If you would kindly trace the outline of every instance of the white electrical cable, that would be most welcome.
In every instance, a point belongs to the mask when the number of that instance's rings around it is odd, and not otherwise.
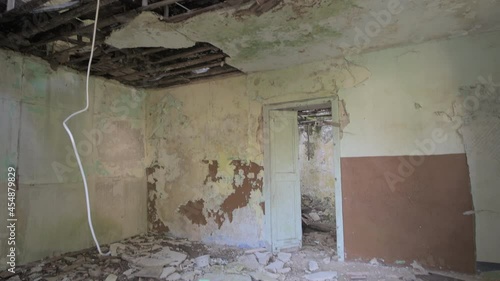
[[[97,27],[98,18],[99,12],[100,0],[97,0],[97,3],[95,17],[93,33],[91,47],[91,51],[89,60],[88,65],[86,77],[86,107],[69,115],[63,122],[63,125],[70,138],[75,155],[80,169],[83,180],[85,192],[87,212],[88,222],[91,232],[94,241],[96,246],[99,253],[100,254],[105,256],[110,255],[110,252],[106,253],[102,252],[94,231],[91,215],[89,194],[86,176],[83,167],[75,142],[74,138],[71,132],[66,123],[68,121],[75,116],[88,110],[89,106],[89,85],[90,71],[93,57]]]

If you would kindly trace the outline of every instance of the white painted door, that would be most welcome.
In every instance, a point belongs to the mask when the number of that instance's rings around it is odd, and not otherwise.
[[[298,143],[299,137],[298,130],[297,111],[271,110],[269,115],[270,119],[270,137],[271,171],[270,184],[271,182],[271,233],[272,247],[273,251],[278,251],[282,249],[297,247],[301,247],[302,239],[301,215],[300,174],[298,168]]]

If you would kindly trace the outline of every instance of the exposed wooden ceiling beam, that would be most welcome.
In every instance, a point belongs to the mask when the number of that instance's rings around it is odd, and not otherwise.
[[[253,0],[231,0],[224,2],[220,3],[206,7],[193,10],[189,11],[185,13],[170,17],[166,18],[164,18],[164,21],[169,22],[178,22],[183,21],[190,18],[210,11],[237,6],[242,5],[251,1]]]
[[[161,87],[215,77],[219,75],[241,73],[237,69],[225,64],[224,60],[227,55],[217,48],[207,43],[201,42],[190,48],[176,50],[163,48],[141,48],[117,49],[105,44],[105,39],[113,31],[130,22],[143,11],[153,10],[170,11],[166,16],[172,15],[170,21],[180,21],[208,11],[239,5],[255,0],[223,0],[198,2],[192,0],[186,13],[170,6],[180,0],[165,0],[152,3],[139,7],[138,1],[125,3],[117,0],[101,0],[96,45],[92,67],[92,75],[99,75],[117,80],[125,84],[140,87]],[[82,71],[86,70],[90,52],[90,44],[89,40],[93,30],[93,23],[89,24],[86,20],[92,22],[96,6],[96,0],[84,0],[76,6],[70,6],[60,12],[33,14],[33,10],[43,6],[49,0],[31,0],[30,5],[24,5],[24,11],[18,6],[9,13],[0,14],[0,46],[42,57],[50,62],[52,66],[63,65]],[[11,17],[14,13],[19,17]],[[207,68],[205,72],[201,71],[203,68]]]
[[[234,68],[228,68],[220,67],[222,68],[215,69],[209,72],[202,74],[195,75],[195,74],[190,75],[171,79],[169,80],[163,81],[163,83],[159,83],[151,87],[166,87],[193,82],[198,81],[210,79],[214,77],[223,77],[228,75],[232,75],[241,74],[241,72]]]
[[[217,51],[218,49],[212,46],[204,46],[200,47],[196,46],[182,52],[171,55],[157,61],[153,61],[149,58],[145,57],[146,58],[141,58],[141,56],[145,56],[150,54],[157,53],[157,51],[147,51],[143,53],[139,53],[135,56],[130,56],[126,55],[120,56],[111,60],[111,62],[115,62],[124,59],[139,58],[141,59],[134,62],[127,62],[127,67],[132,69],[140,66],[149,65],[154,65],[173,61],[178,59],[185,58],[189,58],[193,55],[199,54],[208,51],[212,50]],[[110,68],[104,72],[93,72],[93,74],[98,75],[102,75],[106,73],[118,71],[120,68]],[[162,48],[158,48],[164,51],[167,49]]]
[[[31,2],[43,1],[45,2],[38,5],[42,5],[49,0],[33,0],[29,2],[26,3],[20,0],[12,0],[14,1],[10,1],[11,5],[15,6],[11,9],[9,9],[9,5],[9,1],[6,2],[6,5],[3,5],[5,10],[6,11],[1,14],[0,15],[0,22],[4,22],[7,21],[3,19],[11,19],[15,16],[20,14],[20,12],[28,11],[28,12],[37,7],[38,6],[33,7],[35,8],[25,7],[25,6]],[[39,3],[34,3],[32,4],[37,5]]]
[[[217,67],[221,67],[222,62],[214,62],[216,63],[212,63],[197,65],[191,67],[183,68],[179,70],[167,72],[160,75],[161,78],[162,76],[162,79],[166,79],[169,77],[170,77],[185,73],[189,73],[200,69],[207,68]],[[162,80],[158,80],[156,81],[160,81]]]
[[[96,2],[93,1],[88,3],[70,10],[53,19],[39,23],[38,25],[32,25],[29,29],[22,31],[20,35],[26,38],[30,38],[37,34],[50,30],[59,26],[65,23],[81,16],[96,10]],[[119,0],[101,0],[100,5],[102,7]]]
[[[182,58],[188,58],[192,56],[193,55],[202,53],[208,51],[214,51],[218,50],[216,47],[212,46],[203,46],[201,47],[193,47],[187,50],[174,55],[169,56],[156,61],[151,61],[149,64],[153,65],[160,64],[173,61]]]
[[[153,68],[148,69],[134,73],[126,75],[115,77],[117,79],[134,81],[132,80],[142,79],[138,76],[170,71],[199,64],[216,60],[220,60],[226,56],[225,54],[215,54],[213,55],[209,55],[196,59],[164,66]],[[133,77],[135,79],[129,79]]]
[[[152,10],[166,5],[171,4],[179,1],[177,0],[164,0],[145,6],[140,7],[129,11],[118,14],[112,15],[98,20],[97,28],[100,29],[115,24],[120,24],[122,25],[128,23],[134,19],[137,15],[144,11]],[[94,26],[93,24],[89,24],[84,26],[73,29],[74,30],[60,32],[52,35],[47,38],[41,40],[36,43],[37,45],[41,45],[49,43],[53,41],[59,40],[62,38],[71,36],[92,33]],[[118,0],[106,0],[113,2]],[[101,1],[101,7],[103,4]]]

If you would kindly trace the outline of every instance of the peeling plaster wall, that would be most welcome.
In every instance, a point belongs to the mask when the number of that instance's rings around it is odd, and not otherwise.
[[[147,144],[149,200],[148,209],[150,230],[168,230],[174,235],[202,241],[248,247],[264,246],[263,226],[265,207],[263,203],[263,141],[262,137],[263,125],[262,104],[300,99],[334,96],[338,88],[331,72],[339,62],[328,61],[327,63],[305,65],[285,70],[259,73],[169,89],[152,91],[147,99]],[[350,80],[346,72],[340,71],[335,75],[341,80]]]
[[[172,234],[198,240],[251,247],[261,245],[263,211],[260,205],[262,198],[263,157],[260,144],[262,127],[254,120],[259,120],[261,113],[260,103],[250,100],[245,93],[245,77],[238,77],[230,79],[151,93],[148,97],[147,120],[148,160],[151,165],[148,169],[149,202],[148,209],[150,228],[154,230],[169,230]]]
[[[46,62],[30,57],[24,57],[12,52],[0,51],[0,84],[2,88],[0,93],[0,155],[2,170],[0,177],[1,186],[0,195],[0,219],[6,222],[6,170],[9,165],[16,166],[19,177],[16,206],[17,218],[17,249],[18,265],[56,254],[92,247],[93,243],[87,223],[83,184],[69,140],[61,122],[71,113],[84,107],[85,89],[85,76],[60,67],[57,71],[51,70]],[[101,243],[107,243],[138,234],[146,231],[146,184],[144,164],[145,152],[144,133],[145,129],[144,110],[144,93],[128,88],[113,81],[91,78],[90,83],[90,110],[68,122],[74,135],[88,178],[94,225],[97,237]],[[2,227],[0,233],[0,252],[6,253],[6,228]],[[5,255],[0,256],[1,268],[5,267]]]
[[[321,212],[322,218],[335,224],[335,193],[334,187],[335,181],[334,172],[334,163],[333,126],[329,125],[317,126],[299,126],[300,137],[299,142],[299,162],[302,202],[302,206],[310,206]],[[309,138],[307,131],[309,129]]]
[[[473,209],[471,191],[476,209],[493,208],[484,198],[478,197],[478,179],[480,165],[466,162],[465,147],[469,143],[451,120],[455,102],[460,101],[460,89],[465,85],[475,85],[479,75],[499,77],[498,60],[500,35],[496,32],[450,39],[368,53],[351,59],[327,60],[282,69],[151,92],[147,102],[147,161],[152,169],[148,175],[150,216],[150,227],[169,230],[174,235],[211,242],[244,246],[263,245],[264,206],[260,183],[263,174],[262,105],[337,95],[344,101],[340,110],[342,134],[341,149],[342,164],[350,173],[342,178],[352,191],[350,197],[373,185],[374,198],[367,196],[343,198],[345,206],[354,208],[364,200],[369,200],[373,215],[359,214],[348,219],[351,223],[367,217],[373,220],[362,227],[378,222],[379,226],[361,230],[367,237],[353,239],[355,243],[381,241],[387,246],[381,251],[369,252],[375,248],[366,247],[357,253],[346,247],[347,258],[385,258],[388,263],[404,260],[410,264],[414,259],[430,267],[439,267],[470,272],[474,267],[474,217],[462,214]],[[424,159],[423,164],[408,175],[398,175],[403,159]],[[384,215],[405,215],[397,208],[409,208],[409,217],[400,220],[406,226],[398,227],[389,220],[383,220]],[[475,230],[476,236],[496,229],[478,219]],[[223,206],[236,192],[241,194],[229,209]],[[388,234],[383,231],[385,223],[396,226],[395,233]],[[478,258],[485,257],[485,250],[476,239]],[[252,165],[259,169],[258,181],[248,171]],[[497,240],[490,239],[484,244],[495,249],[499,245]],[[418,244],[398,243],[403,237],[409,237]],[[248,177],[252,187],[239,190]],[[483,177],[495,182],[495,173],[491,172]],[[428,251],[422,252],[398,245],[407,245]],[[345,228],[346,237],[353,237],[352,229]],[[433,235],[427,235],[418,228],[423,227]],[[433,193],[440,191],[443,197],[433,197]],[[468,176],[471,171],[472,185]]]

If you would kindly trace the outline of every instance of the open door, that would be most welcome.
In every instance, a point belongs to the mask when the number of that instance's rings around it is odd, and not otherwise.
[[[288,248],[300,248],[302,244],[300,181],[300,176],[298,164],[298,135],[297,110],[270,110],[269,116],[270,122],[270,145],[271,165],[270,178],[271,202],[270,206],[271,220],[271,238],[273,251],[278,251]]]

